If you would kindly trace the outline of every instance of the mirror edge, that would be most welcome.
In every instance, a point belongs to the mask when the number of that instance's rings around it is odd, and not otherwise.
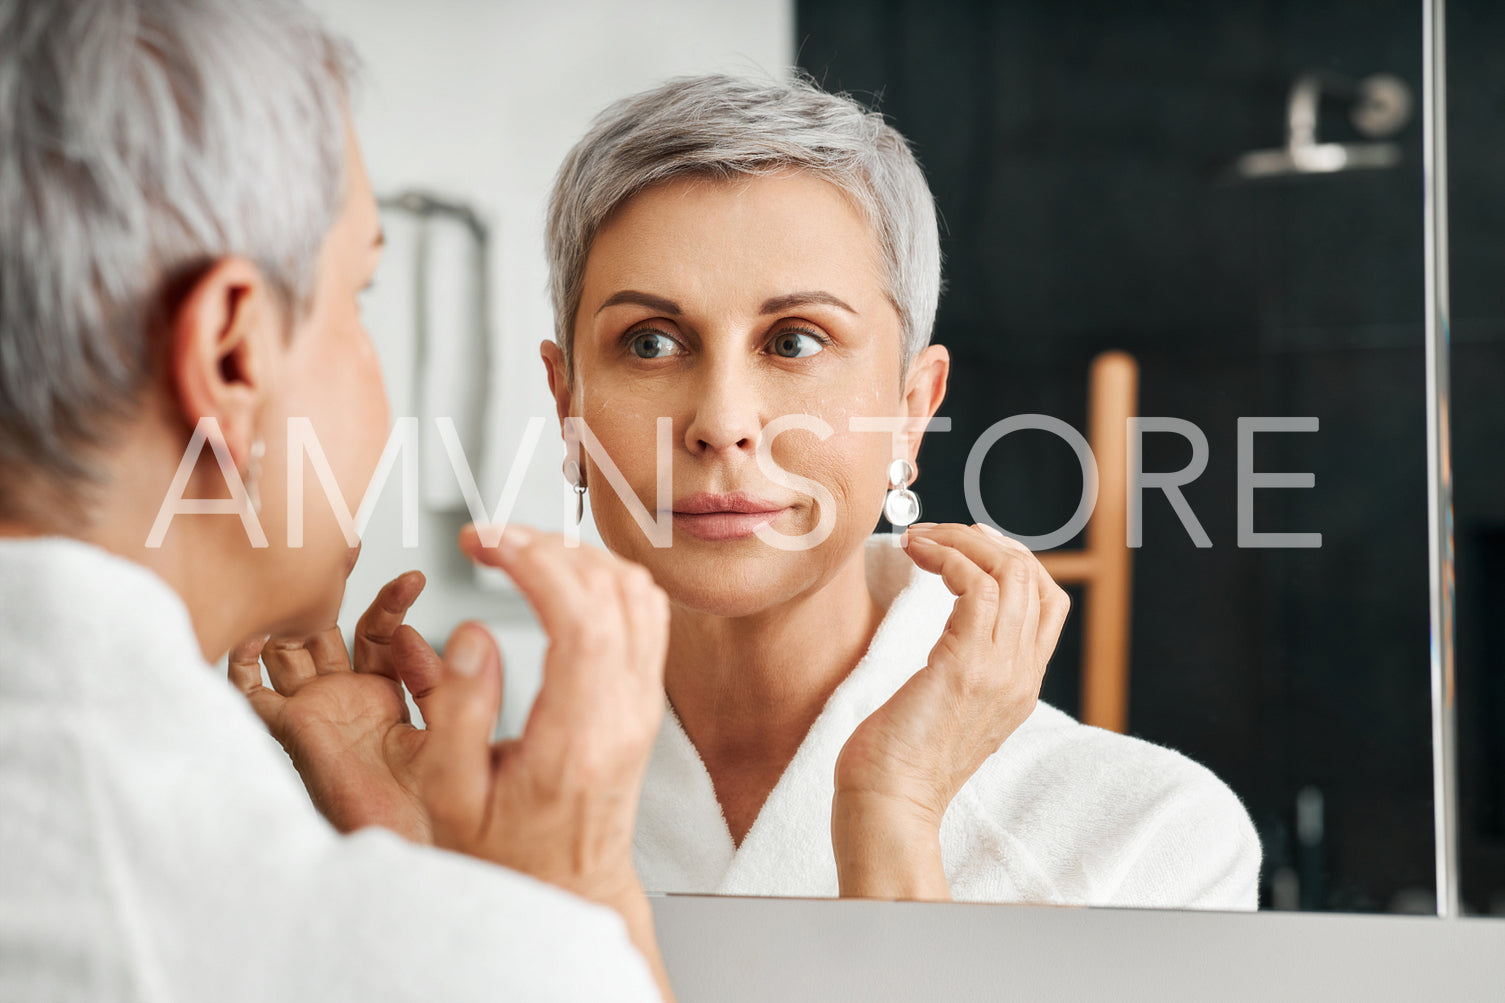
[[[1450,298],[1449,293],[1446,130],[1445,0],[1423,0],[1423,169],[1429,565],[1430,672],[1431,678],[1437,914],[1444,919],[1460,916],[1458,861],[1455,654],[1455,583],[1449,413]]]

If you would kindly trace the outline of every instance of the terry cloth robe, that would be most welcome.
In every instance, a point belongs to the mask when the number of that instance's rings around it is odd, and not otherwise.
[[[944,869],[956,900],[1101,906],[1256,910],[1261,846],[1240,799],[1209,770],[1168,748],[1080,724],[1061,711],[1042,703],[960,789],[943,818],[941,837]],[[830,833],[835,761],[848,736],[920,667],[943,630],[955,601],[938,576],[919,570],[887,535],[870,539],[866,556],[869,588],[887,611],[862,660],[835,690],[738,848],[734,846],[706,768],[671,709],[650,760],[635,838],[635,856],[640,875],[649,891],[831,898],[839,893]]]
[[[286,756],[225,678],[204,662],[183,601],[146,568],[77,542],[41,538],[0,542],[0,1000],[211,1001],[658,1000],[651,976],[617,915],[520,874],[439,850],[414,846],[379,828],[342,837],[316,812]]]

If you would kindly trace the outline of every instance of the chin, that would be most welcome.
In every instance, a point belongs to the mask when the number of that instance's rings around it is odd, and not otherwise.
[[[675,605],[697,612],[731,618],[751,616],[787,602],[822,581],[823,567],[813,552],[795,553],[777,551],[755,540],[729,547],[706,548],[676,540],[675,546],[635,558],[645,565]]]
[[[336,567],[327,569],[322,575],[307,570],[290,572],[290,583],[299,586],[296,594],[291,591],[282,598],[295,600],[296,606],[271,633],[276,636],[305,638],[337,624],[343,601],[349,564],[345,555],[341,554]],[[323,582],[322,588],[315,583]]]

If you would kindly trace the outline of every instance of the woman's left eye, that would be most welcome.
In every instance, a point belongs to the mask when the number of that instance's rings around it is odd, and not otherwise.
[[[825,348],[824,340],[810,331],[788,330],[779,333],[770,341],[770,346],[775,355],[786,358],[800,358],[817,354]]]

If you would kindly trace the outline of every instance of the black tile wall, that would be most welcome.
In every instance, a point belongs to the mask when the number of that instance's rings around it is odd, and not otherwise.
[[[1131,731],[1207,762],[1244,798],[1266,838],[1270,864],[1296,859],[1290,841],[1296,792],[1315,785],[1325,793],[1327,839],[1317,907],[1367,911],[1423,900],[1433,886],[1427,588],[1420,7],[1418,0],[1268,0],[1235,4],[1034,0],[798,0],[799,62],[826,86],[873,100],[914,143],[940,203],[947,282],[935,333],[957,362],[946,413],[955,429],[926,443],[919,486],[929,518],[968,521],[961,476],[972,441],[999,418],[1040,411],[1084,427],[1086,366],[1098,350],[1126,348],[1142,363],[1141,414],[1185,417],[1205,430],[1211,451],[1207,472],[1184,491],[1215,546],[1198,551],[1163,498],[1147,498],[1144,547],[1136,557]],[[1505,903],[1505,639],[1498,624],[1505,612],[1505,463],[1505,263],[1500,252],[1505,230],[1505,7],[1482,0],[1449,2],[1457,508],[1460,554],[1460,697],[1478,696],[1463,719],[1465,900],[1476,911]],[[1296,75],[1309,69],[1355,78],[1382,71],[1409,84],[1419,112],[1397,137],[1404,159],[1396,169],[1284,182],[1231,183],[1226,169],[1239,153],[1283,144],[1286,96]],[[981,489],[995,519],[1015,532],[1039,534],[1062,524],[1075,507],[1081,477],[1070,449],[1042,432],[1005,438],[988,456]],[[1258,492],[1256,530],[1324,533],[1321,550],[1239,550],[1236,544],[1237,417],[1314,414],[1321,432],[1260,438],[1255,469],[1315,472],[1315,490]],[[1072,708],[1081,640],[1074,624],[1062,640],[1044,697]],[[1191,454],[1173,435],[1146,441],[1146,470],[1179,469]],[[1341,101],[1323,101],[1321,139],[1360,142]]]

